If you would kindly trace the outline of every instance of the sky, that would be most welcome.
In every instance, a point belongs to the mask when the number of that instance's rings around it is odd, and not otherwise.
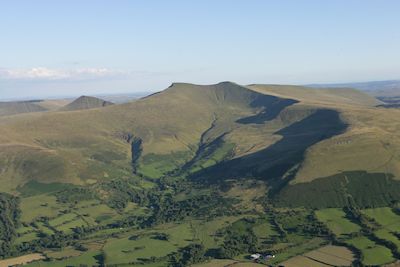
[[[309,0],[211,0],[192,1],[138,0],[34,0],[1,0],[0,5],[0,99],[75,96],[86,94],[111,94],[131,92],[158,91],[167,87],[173,82],[186,82],[202,84],[210,84],[230,80],[241,84],[260,83],[308,84],[400,79],[400,1],[394,0],[339,0],[331,1]]]

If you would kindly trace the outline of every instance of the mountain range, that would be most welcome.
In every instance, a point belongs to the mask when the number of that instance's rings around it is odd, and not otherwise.
[[[232,258],[255,249],[241,243],[259,230],[256,226],[269,224],[274,234],[258,241],[257,249],[278,253],[278,246],[300,243],[313,240],[319,244],[314,247],[305,247],[300,253],[331,243],[348,247],[354,255],[353,262],[376,263],[388,263],[397,257],[397,247],[382,245],[375,233],[365,234],[366,222],[352,219],[360,230],[359,235],[385,248],[391,256],[381,261],[366,261],[362,247],[352,244],[354,236],[341,236],[329,223],[324,226],[323,214],[346,214],[339,218],[359,218],[356,212],[378,208],[393,208],[400,199],[400,160],[399,109],[385,108],[382,101],[362,91],[348,88],[314,87],[258,84],[242,85],[231,82],[223,82],[213,85],[199,85],[184,83],[174,83],[163,91],[130,102],[115,104],[98,98],[83,96],[73,101],[45,103],[38,101],[0,104],[0,188],[6,199],[16,197],[21,202],[19,210],[25,232],[11,220],[4,227],[14,224],[16,241],[7,241],[10,248],[4,255],[39,252],[48,258],[57,259],[43,249],[43,238],[51,238],[49,249],[57,249],[61,237],[68,241],[63,246],[77,251],[77,239],[85,243],[101,242],[103,247],[84,246],[96,255],[97,263],[124,264],[131,262],[149,264],[148,260],[135,255],[135,247],[123,250],[112,247],[112,243],[128,243],[134,246],[136,235],[149,241],[174,240],[178,250],[172,248],[163,256],[146,253],[162,266],[172,261],[186,249],[197,250],[196,244],[208,250],[202,254],[215,258]],[[167,229],[197,222],[203,225],[213,221],[216,225],[203,228],[216,238],[192,236],[193,242],[178,240]],[[290,222],[285,223],[288,211],[298,220],[290,231]],[[232,242],[231,232],[239,231],[244,240]],[[281,256],[274,261],[279,263],[290,257]],[[102,231],[118,230],[114,236]],[[160,232],[168,236],[150,237]],[[225,226],[215,220],[228,220]],[[94,262],[91,256],[83,262]],[[380,223],[371,221],[378,228]]]

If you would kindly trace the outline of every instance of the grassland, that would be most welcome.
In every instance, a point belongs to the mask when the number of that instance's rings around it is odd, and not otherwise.
[[[86,96],[82,96],[60,108],[60,110],[67,111],[73,111],[87,109],[97,108],[101,108],[106,106],[113,105],[113,103],[94,97]]]
[[[60,266],[64,264],[75,265],[83,261],[94,265],[99,263],[99,255],[105,255],[107,264],[123,264],[134,263],[146,266],[165,266],[166,262],[162,258],[175,252],[193,242],[200,243],[212,250],[220,247],[224,239],[220,236],[221,230],[226,229],[237,232],[245,232],[250,227],[258,237],[260,249],[270,251],[278,251],[275,258],[267,263],[272,264],[280,264],[286,266],[349,266],[354,259],[354,255],[345,247],[323,246],[328,241],[321,238],[311,238],[298,234],[293,227],[298,227],[304,223],[307,212],[299,210],[287,216],[278,217],[278,223],[282,223],[286,230],[295,231],[286,235],[285,241],[281,240],[271,246],[265,246],[264,241],[270,241],[272,237],[279,238],[279,233],[268,217],[255,217],[249,220],[243,218],[249,218],[253,216],[225,216],[216,218],[212,220],[195,220],[174,224],[165,224],[149,229],[138,230],[132,229],[113,229],[100,231],[88,236],[84,244],[90,250],[86,252],[78,252],[72,248],[61,251],[47,252],[46,255],[54,260],[53,262],[40,262],[40,266]],[[324,209],[316,212],[318,219],[322,221],[340,237],[344,242],[357,248],[362,252],[362,262],[366,265],[381,265],[395,261],[389,249],[372,241],[364,236],[353,237],[349,235],[360,232],[360,227],[356,224],[351,226],[352,231],[347,230],[346,225],[350,222],[339,209]],[[224,263],[247,266],[257,266],[247,260],[248,254],[243,254],[230,261],[224,261],[212,260],[203,266],[220,266]],[[67,213],[53,219],[53,223],[64,225],[65,221],[75,221],[77,217]],[[99,205],[91,200],[76,207],[83,209]],[[384,239],[391,240],[393,236],[387,236],[388,232],[380,231],[374,233]],[[20,228],[20,232],[30,232],[30,227]],[[157,238],[161,234],[165,235],[168,239]],[[39,266],[39,263],[32,263],[27,266]],[[148,261],[155,257],[159,258],[154,262]],[[93,246],[89,244],[98,244]]]
[[[95,258],[101,253],[98,251],[89,251],[79,256],[66,259],[58,261],[48,262],[50,261],[39,261],[31,263],[25,266],[32,267],[38,267],[47,266],[51,267],[56,266],[56,267],[60,266],[78,266],[83,263],[84,263],[90,266],[95,266],[99,264],[98,260]]]
[[[38,253],[33,253],[35,254],[30,254],[10,259],[0,260],[0,266],[14,266],[25,265],[33,261],[44,259],[44,257],[42,254]]]
[[[377,244],[371,236],[367,235],[363,235],[362,226],[349,220],[341,209],[323,209],[315,212],[318,219],[326,225],[338,238],[346,243],[355,247],[361,252],[361,261],[367,265],[380,265],[389,263],[394,261],[394,257],[390,249],[380,244]],[[382,240],[386,240],[394,243],[398,248],[400,244],[399,239],[392,233],[398,228],[399,216],[392,212],[391,208],[385,207],[387,208],[378,208],[362,210],[362,213],[375,220],[380,226],[373,233],[374,236]]]
[[[367,216],[373,219],[378,223],[385,229],[389,230],[390,231],[398,231],[400,228],[400,216],[394,213],[391,208],[387,207],[385,207],[381,208],[367,209],[363,211]]]
[[[211,260],[211,261],[206,263],[193,265],[195,267],[224,267],[228,266],[243,267],[259,267],[264,266],[266,265],[256,263],[248,262],[243,262],[231,260]]]
[[[193,267],[223,267],[228,266],[234,264],[236,264],[236,261],[232,260],[221,260],[215,259],[208,262],[199,264],[193,265]]]
[[[376,231],[375,230],[374,235],[377,237],[384,240],[387,240],[394,243],[398,250],[400,251],[400,239],[395,235],[394,235],[392,231],[385,229],[380,229]],[[398,227],[397,229],[399,229]]]
[[[357,237],[346,241],[346,243],[350,244],[354,246],[362,252],[362,260],[363,264],[368,265],[381,265],[393,262],[395,260],[390,250],[384,246],[378,245],[366,237],[360,236],[362,237]]]
[[[317,267],[336,266],[352,266],[354,259],[354,255],[350,250],[345,247],[328,245],[311,251],[304,254],[296,256],[288,260],[281,263],[282,266],[292,267],[301,266],[313,266]]]
[[[315,261],[319,262],[323,262],[329,265],[342,266],[349,266],[353,263],[354,259],[354,255],[353,254],[350,250],[345,247],[335,246],[329,245],[312,251],[305,254],[305,256],[314,260]]]
[[[45,251],[44,254],[45,254],[47,258],[51,258],[57,260],[62,260],[68,258],[77,257],[81,255],[82,253],[82,252],[69,247],[68,247],[58,251]]]
[[[267,262],[273,264],[278,264],[285,261],[289,259],[313,250],[322,246],[327,242],[320,238],[304,239],[304,237],[298,237],[292,236],[290,241],[298,241],[294,242],[277,244],[270,249],[275,250],[282,250],[282,248],[286,248],[281,252],[277,253],[275,258],[274,258]]]
[[[22,101],[20,102],[0,102],[0,116],[9,116],[19,114],[35,112],[42,112],[47,110],[43,107],[34,102],[30,101]]]
[[[146,266],[165,266],[165,260],[159,261],[153,263],[145,261],[154,257],[161,258],[179,250],[192,242],[201,242],[208,249],[217,248],[221,241],[215,239],[217,232],[222,229],[237,222],[241,217],[229,216],[214,219],[206,222],[197,220],[174,224],[166,224],[147,230],[123,229],[114,229],[112,237],[109,231],[88,236],[88,240],[82,244],[90,250],[86,252],[77,252],[75,249],[67,248],[61,251],[47,251],[46,256],[54,260],[51,262],[40,262],[32,263],[27,266],[65,266],[73,266],[83,262],[94,265],[98,264],[99,254],[106,255],[106,264],[123,264],[134,263]],[[159,239],[160,234],[167,236],[167,240]]]
[[[43,235],[57,234],[69,242],[64,249],[54,248],[46,253],[54,262],[40,262],[40,266],[59,266],[85,264],[95,265],[104,260],[106,265],[140,263],[146,266],[165,266],[168,260],[190,244],[203,244],[206,255],[216,256],[222,246],[232,253],[236,266],[251,264],[246,257],[255,250],[277,253],[271,264],[278,264],[294,257],[298,264],[309,264],[326,260],[328,264],[348,264],[352,257],[336,258],[332,255],[349,251],[335,251],[333,247],[319,248],[332,241],[317,219],[340,240],[360,250],[362,263],[369,265],[389,263],[394,260],[391,250],[367,236],[365,227],[349,220],[339,207],[348,206],[350,197],[359,207],[375,207],[388,205],[400,199],[396,183],[400,173],[398,151],[400,147],[399,124],[395,122],[400,112],[373,107],[377,102],[372,98],[354,90],[320,90],[291,86],[243,86],[227,82],[209,86],[174,84],[165,91],[134,102],[88,110],[36,113],[0,118],[0,190],[21,196],[22,225],[17,231],[16,245],[27,244]],[[399,226],[399,217],[387,207],[362,211],[382,226],[373,233],[376,237],[399,244],[394,233]],[[79,252],[70,238],[74,233],[83,244],[101,244]],[[69,189],[79,189],[93,197],[68,200]],[[280,208],[277,195],[295,186]],[[246,233],[254,239],[254,247],[246,248]],[[311,194],[306,194],[296,186],[309,186]],[[216,212],[212,205],[227,204]],[[315,219],[310,208],[318,208]],[[236,251],[232,243],[244,245]],[[234,233],[243,239],[235,239],[228,233]],[[193,201],[195,196],[208,203]],[[140,145],[134,146],[132,140],[139,140]],[[291,208],[293,203],[299,204],[299,209]],[[59,198],[63,191],[67,201]],[[207,264],[221,264],[219,260]],[[201,216],[192,211],[202,211]],[[310,202],[321,206],[309,206]],[[175,221],[174,215],[181,216]]]
[[[230,224],[235,221],[239,219],[236,216],[226,217],[225,216],[211,221],[203,221],[197,220],[190,222],[190,226],[193,232],[193,239],[202,242],[206,247],[211,248],[218,248],[222,241],[222,238],[218,238],[217,231],[221,229],[230,225]]]
[[[16,244],[20,244],[26,242],[33,241],[31,240],[39,239],[39,237],[37,233],[38,232],[29,232],[31,233],[26,233],[19,236],[15,241]]]
[[[342,238],[347,236],[350,234],[359,232],[361,229],[361,227],[347,219],[344,211],[340,209],[334,208],[329,209],[317,210],[315,213],[319,221],[323,222],[335,235]]]
[[[56,201],[56,197],[48,195],[40,195],[32,197],[24,198],[21,201],[22,218],[20,219],[24,222],[30,222],[34,219],[40,217],[40,216],[53,217],[57,216],[60,211],[63,207],[59,205]]]
[[[155,230],[158,232],[151,232],[141,235],[135,240],[131,237],[126,237],[121,239],[111,240],[107,241],[103,249],[107,256],[107,264],[120,264],[130,262],[138,262],[142,259],[148,259],[154,256],[161,257],[166,256],[172,252],[176,251],[179,248],[189,244],[189,240],[193,239],[193,235],[189,224],[183,224],[175,226]],[[168,235],[168,241],[164,240],[159,240],[154,236],[159,232]]]
[[[240,156],[259,151],[275,143],[280,138],[276,134],[279,130],[308,116],[320,108],[336,110],[344,114],[349,108],[354,115],[353,109],[361,114],[381,112],[370,107],[376,103],[374,99],[357,91],[347,90],[319,90],[309,88],[288,86],[253,86],[247,87],[227,82],[215,85],[201,86],[190,84],[174,84],[165,91],[131,103],[110,106],[100,109],[69,112],[49,112],[41,114],[29,114],[12,118],[1,118],[0,142],[1,148],[0,162],[7,162],[8,170],[1,173],[0,179],[6,181],[13,177],[13,188],[3,188],[8,191],[15,191],[15,187],[33,179],[46,183],[54,182],[81,184],[91,183],[101,180],[129,175],[132,153],[130,145],[124,138],[131,135],[142,140],[142,150],[139,160],[138,172],[146,176],[157,178],[181,166],[193,158],[199,145],[206,147],[223,136],[225,145],[198,161],[193,170],[209,167],[229,156]],[[238,123],[239,119],[247,118],[263,119],[256,123]],[[308,169],[308,154],[299,176]],[[31,163],[20,169],[21,161],[29,158]],[[340,141],[335,139],[324,144],[324,146]],[[331,169],[325,162],[324,168]],[[269,111],[267,117],[262,111]],[[306,175],[314,179],[316,175]],[[52,128],[51,133],[46,130]]]

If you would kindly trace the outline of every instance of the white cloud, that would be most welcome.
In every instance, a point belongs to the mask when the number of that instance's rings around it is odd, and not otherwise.
[[[7,80],[82,80],[99,78],[106,77],[113,77],[122,76],[127,74],[121,71],[116,71],[110,70],[106,68],[90,68],[72,69],[68,70],[64,69],[53,69],[42,67],[34,67],[36,68],[24,69],[10,69],[0,68],[0,79]]]

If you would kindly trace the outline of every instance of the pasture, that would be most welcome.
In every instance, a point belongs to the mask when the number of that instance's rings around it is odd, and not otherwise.
[[[321,267],[330,266],[351,266],[354,259],[354,255],[350,250],[345,247],[328,245],[311,251],[304,254],[296,256],[280,264],[286,267],[309,266]]]
[[[362,212],[372,219],[373,219],[384,228],[391,231],[399,231],[400,229],[400,216],[394,213],[390,207],[383,207],[381,208],[367,209]]]
[[[130,236],[118,239],[109,239],[104,246],[103,250],[107,257],[107,264],[122,264],[132,262],[139,262],[144,259],[148,259],[152,257],[163,257],[189,244],[193,237],[190,225],[186,223],[178,225],[166,226],[151,231],[136,233]],[[167,235],[167,240],[164,240],[157,237],[159,233]]]
[[[378,245],[366,237],[362,236],[361,237],[357,237],[346,241],[346,243],[350,244],[361,250],[362,254],[362,263],[366,265],[381,265],[393,262],[394,260],[393,256],[390,250],[384,246]]]
[[[59,213],[64,207],[56,202],[56,197],[51,195],[41,194],[43,195],[38,195],[21,199],[21,212],[22,210],[21,221],[24,222],[30,222],[39,217],[44,216],[51,218],[56,217]]]
[[[361,228],[360,226],[352,222],[344,216],[346,215],[344,211],[340,209],[334,208],[318,210],[315,213],[318,220],[322,222],[337,236],[343,238],[352,233],[360,232]]]

